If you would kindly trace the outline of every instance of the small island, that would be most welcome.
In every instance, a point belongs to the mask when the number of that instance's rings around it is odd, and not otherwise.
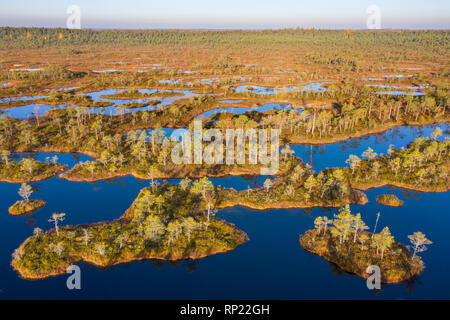
[[[258,210],[289,208],[332,207],[339,207],[349,204],[366,204],[368,201],[366,196],[363,192],[353,189],[349,182],[349,178],[342,169],[327,169],[315,174],[313,169],[307,164],[293,165],[292,169],[285,173],[281,174],[275,178],[267,178],[264,182],[262,188],[248,189],[239,192],[233,189],[221,189],[220,200],[218,207],[223,208],[237,206],[243,206]]]
[[[135,88],[131,88],[126,90],[117,92],[113,94],[100,96],[100,98],[109,99],[123,99],[121,100],[129,99],[133,99],[156,98],[160,98],[177,97],[185,95],[181,92],[161,90],[162,89],[155,89],[155,92],[151,93],[142,92]],[[149,90],[146,87],[145,90]]]
[[[146,103],[135,102],[131,102],[119,104],[116,105],[115,108],[121,116],[127,109],[143,108],[148,106],[152,106],[157,105],[161,103],[161,101],[157,100],[152,100],[154,101],[144,102]]]
[[[395,207],[399,207],[403,206],[403,201],[394,195],[389,195],[385,194],[387,195],[381,195],[376,197],[376,201],[381,204],[387,206]]]
[[[44,232],[40,229],[35,229],[34,235],[25,240],[13,254],[12,266],[25,279],[40,279],[65,273],[69,266],[80,260],[102,267],[109,267],[117,264],[146,259],[176,260],[197,259],[232,250],[248,240],[247,234],[234,226],[222,220],[214,218],[216,197],[211,184],[201,180],[190,182],[184,181],[178,185],[156,185],[143,189],[132,205],[120,219],[110,222],[100,222],[89,225],[59,226],[65,217],[65,213],[54,213],[48,222],[54,224],[54,228]]]
[[[251,175],[260,174],[262,168],[268,166],[257,163],[249,163],[226,165],[213,163],[209,164],[204,162],[200,164],[189,163],[175,163],[172,159],[174,153],[180,146],[179,142],[172,141],[165,137],[162,129],[156,129],[148,134],[146,130],[129,132],[126,143],[115,145],[116,150],[103,150],[95,160],[77,163],[74,167],[59,176],[70,181],[86,181],[90,182],[124,176],[132,175],[140,179],[154,179],[185,178],[220,177],[228,175]],[[293,157],[284,157],[279,160],[278,174],[286,174],[297,165],[303,165],[303,160]],[[249,148],[247,143],[244,159],[249,159]],[[203,142],[202,149],[211,148],[210,144]],[[225,140],[222,146],[222,150],[226,150]],[[192,153],[187,157],[192,157]]]
[[[450,155],[450,140],[440,141],[435,140],[436,136],[440,136],[441,133],[439,129],[437,133],[434,132],[429,138],[420,137],[408,144],[406,148],[394,150],[391,144],[386,155],[378,155],[370,146],[362,155],[362,159],[355,155],[350,155],[346,162],[350,165],[350,169],[347,169],[351,177],[351,183],[354,188],[361,190],[366,190],[381,187],[387,185],[424,192],[444,192],[450,189],[449,171]]]
[[[334,220],[323,217],[317,217],[315,221],[316,229],[309,230],[300,236],[300,244],[304,249],[333,263],[345,271],[367,279],[371,275],[366,272],[369,266],[376,265],[381,269],[381,283],[398,283],[412,278],[420,274],[424,268],[423,262],[417,253],[425,250],[427,245],[432,243],[420,232],[416,232],[412,235],[408,236],[412,244],[413,252],[412,254],[405,245],[395,241],[387,226],[378,233],[371,233],[365,232],[368,228],[362,219],[360,214],[355,215],[351,214],[349,205],[340,209]]]
[[[20,200],[13,204],[8,210],[10,214],[16,216],[25,214],[30,213],[44,206],[46,202],[42,200],[30,200],[29,198],[33,192],[32,187],[26,183],[22,183],[18,193],[22,198],[24,200]]]
[[[13,204],[8,210],[11,215],[16,215],[14,216],[22,215],[33,212],[34,211],[42,207],[46,204],[46,202],[42,200],[38,200],[32,199],[34,200],[20,200]]]
[[[2,161],[0,161],[0,182],[18,183],[45,180],[67,169],[67,166],[54,162],[43,162],[37,161],[32,158],[25,158],[18,162],[9,160],[9,152],[4,149],[1,153]]]

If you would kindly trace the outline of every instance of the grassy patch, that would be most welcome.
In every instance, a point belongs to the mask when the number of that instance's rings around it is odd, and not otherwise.
[[[381,195],[376,197],[376,201],[381,204],[388,206],[396,207],[400,207],[403,206],[403,201],[394,195],[389,195],[385,194],[387,195]]]
[[[13,204],[8,210],[11,215],[21,215],[25,214],[30,213],[42,207],[46,204],[46,202],[42,200],[20,200]]]

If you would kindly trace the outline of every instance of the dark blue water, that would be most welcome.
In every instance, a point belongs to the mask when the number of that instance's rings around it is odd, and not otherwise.
[[[19,198],[17,192],[19,184],[0,183],[1,200],[0,231],[0,299],[27,298],[34,299],[57,298],[150,298],[159,299],[182,298],[196,299],[225,298],[322,299],[326,298],[389,299],[450,298],[449,258],[450,242],[448,235],[450,220],[448,207],[450,193],[421,193],[385,187],[367,191],[369,203],[365,205],[351,205],[353,213],[360,212],[368,225],[373,228],[377,212],[381,212],[379,229],[387,225],[397,240],[407,244],[407,235],[419,230],[425,233],[434,243],[421,255],[427,268],[415,281],[385,286],[377,295],[367,289],[364,279],[343,273],[328,262],[305,251],[299,245],[299,234],[312,227],[314,219],[319,215],[332,216],[336,209],[329,210],[321,208],[259,211],[238,207],[221,210],[217,216],[232,223],[249,234],[250,241],[230,252],[195,261],[172,262],[152,261],[134,262],[105,269],[100,269],[81,262],[82,291],[71,291],[66,288],[66,275],[35,281],[22,280],[10,266],[11,253],[30,235],[36,226],[46,230],[52,227],[47,218],[54,212],[63,212],[67,214],[64,224],[90,223],[118,218],[131,204],[142,188],[149,185],[148,181],[141,181],[130,176],[96,183],[71,182],[55,177],[45,181],[33,183],[35,191],[31,198],[46,200],[48,204],[31,215],[15,217],[8,214],[7,208]],[[398,132],[387,133],[385,137],[375,136],[354,139],[350,147],[339,144],[328,145],[325,152],[312,154],[318,167],[343,165],[348,152],[359,154],[368,144],[377,152],[385,152],[390,143],[402,146],[419,135],[418,129],[399,128]],[[261,186],[266,177],[226,177],[213,180],[214,184],[244,190],[248,187]],[[385,207],[375,202],[376,195],[393,192],[406,203],[402,208]],[[58,154],[59,162],[73,166],[76,162],[90,159],[83,155],[76,157],[65,154]],[[38,154],[37,159],[44,160],[54,154]],[[427,134],[433,130],[433,126],[423,128],[423,133]],[[179,179],[171,179],[168,183],[178,183]]]
[[[440,124],[425,126],[406,126],[396,127],[378,134],[367,135],[360,138],[350,139],[340,142],[332,144],[316,145],[312,146],[303,144],[291,145],[291,147],[295,152],[295,156],[299,157],[305,162],[311,164],[317,172],[326,168],[347,166],[345,162],[348,158],[350,154],[356,155],[361,158],[361,154],[370,146],[376,153],[386,155],[390,145],[393,143],[395,150],[405,146],[419,136],[429,137],[433,130],[439,126],[444,133],[438,140],[442,141],[449,136],[450,124]]]

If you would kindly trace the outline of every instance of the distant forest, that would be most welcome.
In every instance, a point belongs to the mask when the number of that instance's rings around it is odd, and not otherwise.
[[[85,30],[54,28],[22,28],[0,27],[0,49],[19,48],[39,48],[49,46],[91,45],[132,46],[177,45],[200,45],[233,47],[238,46],[265,46],[288,45],[294,46],[313,45],[339,46],[376,47],[392,46],[410,48],[418,48],[442,51],[449,49],[449,31],[442,30],[438,31],[430,30],[425,31],[397,30],[333,30],[299,29],[268,30],[252,31],[237,30],[227,31],[177,30]]]

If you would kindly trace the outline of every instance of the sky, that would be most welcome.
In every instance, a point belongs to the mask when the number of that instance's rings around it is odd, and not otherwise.
[[[0,26],[53,27],[66,27],[66,22],[69,16],[67,9],[69,5],[77,5],[80,9],[81,28],[107,29],[168,29],[172,28],[195,29],[257,29],[310,27],[332,29],[367,29],[366,22],[371,14],[367,13],[367,8],[372,5],[378,6],[380,13],[380,26],[384,29],[450,29],[450,0],[370,0],[232,0],[128,0],[124,1],[114,0],[0,0]]]

